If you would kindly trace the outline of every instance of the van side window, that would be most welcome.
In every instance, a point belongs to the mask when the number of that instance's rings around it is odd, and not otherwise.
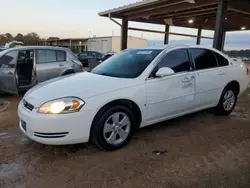
[[[213,52],[209,50],[205,49],[190,49],[190,51],[194,60],[195,64],[195,66],[196,70],[200,70],[205,69],[214,68],[218,66],[217,63],[217,61],[215,57]]]
[[[66,52],[64,51],[58,50],[56,51],[57,61],[66,61]]]
[[[18,51],[13,51],[9,52],[0,58],[0,68],[15,68],[17,61],[17,59]]]
[[[45,50],[46,56],[46,61],[49,62],[56,62],[56,51],[54,50]]]
[[[173,69],[174,72],[177,73],[181,72],[190,71],[190,61],[188,53],[189,52],[185,49],[179,49],[170,52],[165,55],[165,56],[157,66],[157,70],[158,70],[163,67],[167,67]]]
[[[45,63],[49,63],[56,62],[57,61],[56,52],[55,50],[37,50],[36,53],[36,58],[37,56],[36,62],[39,64]]]
[[[228,66],[229,64],[228,60],[226,58],[219,54],[215,52],[214,53],[218,61],[220,67],[221,66]]]

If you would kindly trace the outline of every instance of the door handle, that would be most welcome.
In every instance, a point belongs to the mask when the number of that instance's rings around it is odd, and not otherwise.
[[[8,75],[13,75],[13,73],[12,72],[8,72]]]
[[[188,82],[192,79],[187,77],[186,77],[181,81],[184,82]]]
[[[184,82],[188,82],[192,80],[193,78],[194,80],[194,76],[190,76],[192,77],[186,77],[181,81]]]
[[[225,75],[226,73],[221,72],[217,75]]]
[[[58,65],[61,67],[65,66],[65,64],[61,63]]]

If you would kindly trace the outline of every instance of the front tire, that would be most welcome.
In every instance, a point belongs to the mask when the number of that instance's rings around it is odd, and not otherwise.
[[[216,108],[216,114],[219,115],[227,115],[231,114],[235,107],[237,102],[237,95],[236,90],[232,87],[226,87],[223,92],[220,100],[219,103]]]
[[[107,151],[111,151],[119,149],[125,146],[131,139],[135,131],[136,126],[136,122],[133,114],[130,109],[124,106],[118,105],[119,106],[114,106],[104,111],[103,113],[101,112],[98,113],[93,123],[91,131],[91,138],[94,143],[100,148]]]

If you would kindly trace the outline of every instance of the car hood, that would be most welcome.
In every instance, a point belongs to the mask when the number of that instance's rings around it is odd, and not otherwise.
[[[73,96],[78,97],[84,100],[84,99],[89,98],[93,96],[123,88],[127,87],[131,87],[135,85],[132,79],[117,78],[113,77],[99,75],[91,73],[86,72],[82,73],[74,74],[71,75],[55,78],[39,84],[31,89],[25,94],[24,99],[33,105],[37,108],[42,104],[48,101],[59,98]]]

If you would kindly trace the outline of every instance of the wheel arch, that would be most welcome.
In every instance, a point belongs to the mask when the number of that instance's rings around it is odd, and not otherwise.
[[[107,109],[117,105],[122,105],[130,109],[131,111],[135,116],[137,128],[139,128],[140,125],[142,121],[142,113],[140,108],[138,104],[137,104],[133,101],[129,99],[122,98],[120,99],[116,99],[109,102],[108,102],[99,109],[95,115],[93,121],[92,119],[91,128],[91,133],[92,131],[93,123],[95,122],[97,118],[103,114]]]
[[[63,71],[61,75],[63,76],[66,75],[75,73],[74,69],[67,69]]]
[[[229,87],[233,87],[234,88],[237,95],[240,93],[240,85],[238,81],[234,80],[230,82],[224,87],[224,89]]]

